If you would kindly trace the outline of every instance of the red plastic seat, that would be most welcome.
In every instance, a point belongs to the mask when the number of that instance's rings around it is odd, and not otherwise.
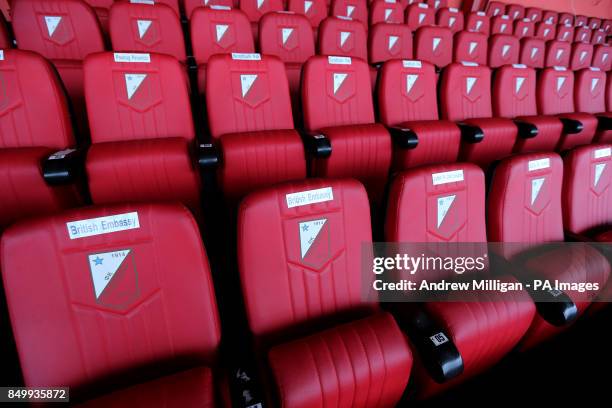
[[[466,62],[450,64],[442,74],[440,89],[441,118],[457,122],[463,122],[468,125],[479,128],[484,136],[479,142],[467,141],[462,141],[459,157],[459,161],[465,161],[477,164],[484,168],[494,161],[511,154],[517,135],[517,129],[512,120],[492,117],[491,92],[491,72],[489,68]]]
[[[498,69],[494,78],[492,92],[493,112],[494,116],[513,119],[533,125],[538,129],[535,138],[528,134],[519,134],[513,152],[518,153],[541,151],[539,152],[553,151],[559,142],[563,127],[562,123],[558,118],[551,116],[538,116],[536,101],[536,70],[522,65],[514,65],[510,66],[504,66]]]
[[[602,29],[608,34],[612,32],[612,19],[606,19],[602,24]]]
[[[536,37],[541,39],[545,41],[550,41],[555,39],[556,35],[557,26],[553,24],[542,21],[542,22],[536,24]]]
[[[440,9],[448,7],[448,0],[425,0],[424,3],[426,3],[432,7],[436,10],[440,10]]]
[[[423,26],[435,25],[435,9],[431,7],[424,3],[416,3],[409,5],[406,9],[405,22],[413,32],[414,31]]]
[[[429,62],[440,68],[444,67],[451,63],[453,58],[453,35],[449,28],[428,26],[419,28],[416,32],[414,38],[414,55],[416,59]]]
[[[603,71],[610,71],[612,68],[612,49],[610,45],[604,44],[594,45],[594,50],[592,62],[592,66],[600,69]]]
[[[463,62],[461,61],[474,62],[483,65],[487,64],[488,49],[487,36],[483,33],[464,31],[462,31],[454,35],[454,46],[453,61],[456,62]]]
[[[119,2],[111,6],[109,18],[109,29],[113,50],[127,52],[153,52],[171,55],[181,62],[186,64],[185,44],[179,16],[172,8],[163,4],[150,4]]]
[[[525,18],[525,9],[522,5],[514,4],[510,4],[508,5],[507,5],[505,14],[509,16],[514,20],[520,20],[524,18]]]
[[[602,21],[600,18],[594,17],[590,17],[588,20],[588,25],[591,30],[597,30],[600,28]]]
[[[5,292],[25,385],[35,387],[59,384],[70,387],[71,401],[88,392],[100,392],[109,387],[125,386],[139,379],[147,379],[185,368],[184,356],[189,356],[190,366],[215,367],[220,339],[220,325],[209,265],[196,223],[186,208],[176,204],[144,204],[87,208],[23,222],[5,231],[2,238],[2,271]],[[211,382],[209,370],[199,369],[178,376],[190,383],[200,383],[200,387],[189,392],[192,396],[209,400]],[[174,382],[168,378],[157,383],[160,389]],[[36,241],[37,256],[31,256],[32,245]]]
[[[569,68],[571,52],[572,52],[572,47],[570,43],[561,41],[547,41],[546,52],[545,67],[551,67],[558,66],[562,67]]]
[[[498,1],[492,1],[488,2],[487,12],[486,12],[488,17],[495,17],[500,16],[505,14],[506,6],[506,4],[502,2]]]
[[[334,17],[330,17],[322,21],[319,27],[318,42],[318,54],[323,55],[336,55],[353,57],[357,57],[367,61],[367,35],[365,26],[359,21]]]
[[[592,31],[587,27],[586,26],[582,26],[580,27],[575,29],[574,34],[574,42],[577,42],[590,43],[592,35]]]
[[[521,41],[521,48],[519,60],[520,63],[532,68],[543,68],[545,60],[545,43],[543,40],[534,38],[523,38]]]
[[[262,56],[255,54],[213,55],[207,66],[207,77],[216,79],[206,83],[206,98],[210,133],[213,140],[220,150],[223,158],[222,165],[218,172],[219,183],[227,198],[236,199],[256,189],[284,181],[306,178],[306,165],[302,141],[294,127],[288,82],[283,62],[274,56]]]
[[[355,180],[310,180],[287,184],[250,194],[242,203],[239,212],[238,262],[249,327],[254,338],[262,372],[271,372],[269,382],[280,406],[309,407],[330,405],[372,407],[395,406],[404,392],[411,372],[412,356],[408,342],[391,315],[379,310],[376,297],[363,298],[362,285],[367,285],[360,271],[362,243],[372,241],[368,197],[362,185]],[[262,227],[266,232],[265,245],[261,239]]]
[[[83,61],[87,55],[104,50],[104,43],[95,13],[86,3],[79,0],[59,0],[50,2],[46,0],[19,0],[14,2],[12,10],[13,19],[12,24],[14,34],[20,49],[35,51],[51,61],[56,68],[71,100],[76,116],[79,132],[87,135],[87,121],[85,109],[83,78]]]
[[[517,64],[519,61],[520,47],[520,43],[517,37],[509,35],[498,34],[489,37],[488,60],[488,66],[492,68],[496,68],[504,65]]]
[[[590,67],[580,70],[575,73],[575,80],[574,95],[575,107],[578,112],[593,114],[600,114],[597,116],[612,116],[612,113],[606,109],[605,99],[606,87],[606,73],[597,68]],[[605,130],[599,129],[595,135],[594,142],[601,143],[608,143],[612,142],[612,130]]]
[[[460,31],[464,30],[464,15],[459,9],[455,8],[441,8],[437,13],[437,22],[438,26],[442,27],[446,27],[450,29],[453,34]]]
[[[288,6],[288,10],[296,13],[305,15],[308,19],[312,27],[316,30],[320,24],[328,15],[328,6],[326,0],[289,0]]]
[[[212,55],[219,54],[242,53],[254,53],[255,47],[249,21],[244,13],[239,10],[220,8],[221,6],[207,8],[197,7],[192,14],[190,23],[192,47],[195,60],[198,65],[198,87],[200,94],[204,95],[206,87],[206,65]]]
[[[513,23],[511,19],[506,15],[502,15],[491,18],[491,35],[499,34],[503,34],[512,35],[513,33]]]
[[[332,151],[330,157],[314,157],[310,164],[311,173],[316,177],[353,177],[364,183],[372,199],[378,202],[381,200],[391,163],[391,139],[388,132],[382,125],[375,123],[369,67],[365,61],[355,58],[314,56],[306,64],[303,71],[302,94],[305,130],[313,134],[321,134],[328,138],[332,146]]]
[[[109,10],[113,4],[113,0],[84,0],[92,9],[96,15],[101,28],[105,35],[109,33]]]
[[[573,25],[570,24],[562,25],[561,24],[557,26],[556,40],[559,41],[571,42],[573,40],[574,36],[574,29]]]
[[[283,0],[239,0],[240,9],[244,12],[251,24],[253,36],[257,41],[258,35],[258,24],[262,16],[268,12],[281,11],[285,10]]]
[[[411,59],[413,56],[412,43],[412,33],[406,25],[402,24],[393,24],[379,23],[372,26],[369,31],[368,52],[370,64],[379,64],[391,59]]]
[[[404,6],[399,2],[388,2],[385,0],[374,0],[369,7],[369,25],[372,26],[378,23],[384,23],[403,24],[404,20]]]
[[[549,10],[544,10],[542,16],[542,22],[549,24],[556,25],[558,22],[559,18],[559,14],[555,11]]]
[[[75,146],[72,126],[65,97],[58,78],[52,67],[44,58],[33,52],[9,49],[0,51],[0,81],[3,90],[0,107],[0,230],[17,219],[56,212],[64,208],[78,205],[82,201],[73,185],[51,187],[45,183],[42,173],[42,163],[48,156],[57,151]]]
[[[525,19],[516,20],[514,24],[514,34],[517,38],[521,39],[525,37],[535,37],[535,23],[528,19],[524,18]]]
[[[589,114],[575,112],[574,103],[574,73],[562,67],[555,67],[542,70],[538,78],[537,89],[537,97],[538,113],[541,115],[552,115],[580,122],[583,126],[583,129],[574,134],[569,134],[563,133],[560,141],[556,148],[559,151],[570,149],[576,146],[590,143],[594,136],[597,125],[597,119]]]
[[[234,4],[233,0],[182,0],[185,12],[188,19],[191,19],[193,13],[195,9],[203,7],[208,7],[213,8],[219,6],[223,8],[233,8]]]
[[[591,43],[595,45],[596,44],[605,44],[606,42],[607,33],[602,29],[597,29],[599,30],[593,31],[593,32],[591,40]]]
[[[577,15],[575,18],[574,25],[575,23],[575,27],[587,27],[588,25],[588,17],[581,15]]]
[[[368,6],[366,0],[332,0],[330,10],[330,16],[336,16],[347,17],[360,22],[367,25],[368,23]]]
[[[103,204],[123,202],[180,201],[190,208],[198,216],[200,212],[200,182],[192,151],[194,147],[195,135],[190,105],[188,83],[184,69],[175,58],[162,54],[99,53],[90,55],[84,63],[86,96],[92,143],[87,156],[86,166],[90,192],[94,203]]]
[[[581,69],[590,67],[593,56],[594,49],[592,44],[584,43],[574,43],[572,46],[572,53],[570,63],[570,69],[575,71]]]
[[[559,14],[559,24],[562,25],[569,25],[573,26],[574,24],[574,15],[570,13],[564,12],[563,12]]]
[[[465,28],[466,31],[480,32],[488,36],[490,32],[490,20],[484,12],[474,12],[467,15],[466,19]]]
[[[378,100],[381,122],[388,127],[410,130],[418,137],[418,144],[415,148],[396,147],[393,151],[392,171],[398,171],[426,164],[455,162],[458,158],[460,142],[460,131],[454,122],[439,120],[436,92],[437,77],[434,66],[427,62],[404,60],[393,60],[386,62],[382,69],[378,89]]]
[[[538,22],[542,20],[543,14],[543,10],[539,8],[535,7],[527,7],[525,13],[525,17],[535,22]]]

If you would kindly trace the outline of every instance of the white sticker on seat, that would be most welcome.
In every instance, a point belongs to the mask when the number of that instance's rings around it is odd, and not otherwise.
[[[532,48],[530,56],[531,59],[533,59],[538,52],[539,49],[537,48]]]
[[[314,204],[334,200],[332,187],[325,187],[319,189],[309,190],[301,192],[293,193],[286,194],[286,203],[288,208],[292,208],[301,206]]]
[[[478,66],[478,63],[471,61],[462,61],[461,63],[463,66],[474,67]]]
[[[88,257],[90,268],[96,299],[99,299],[100,296],[111,281],[131,251],[130,249],[125,249],[123,250],[91,254]]]
[[[456,170],[452,171],[438,173],[432,173],[432,185],[438,185],[462,181],[464,180],[464,174],[463,170]]]
[[[557,85],[556,89],[558,93],[559,92],[563,86],[566,80],[566,77],[558,77],[557,80]]]
[[[217,5],[211,5],[210,8],[214,10],[220,10],[227,11],[231,10],[231,7],[227,6]]]
[[[449,195],[451,196],[438,197],[437,202],[437,229],[442,224],[456,197],[456,195]]]
[[[426,14],[422,13],[420,13],[418,19],[418,23],[421,24],[424,20],[426,16]]]
[[[52,37],[63,17],[59,16],[44,16],[44,20],[47,28],[49,37]]]
[[[402,60],[402,64],[404,68],[422,68],[422,63],[421,61],[413,60]]]
[[[611,147],[607,147],[607,148],[596,149],[594,152],[594,158],[596,159],[600,158],[609,157],[612,155],[612,149]]]
[[[232,53],[230,57],[234,60],[242,60],[253,61],[257,61],[261,60],[261,55],[258,53]]]
[[[528,67],[524,64],[513,64],[511,65],[515,68],[521,69],[525,69]]]
[[[114,61],[120,63],[151,63],[150,54],[146,53],[114,53]]]
[[[75,221],[66,223],[69,239],[78,239],[98,235],[118,232],[128,230],[140,228],[138,213],[136,212],[129,212],[131,213],[126,213],[94,218]]]
[[[536,178],[538,179],[533,179],[531,182],[531,199],[530,204],[533,205],[537,199],[545,180],[545,178]]]
[[[544,159],[533,160],[528,162],[528,171],[532,171],[544,169],[550,167],[550,159],[548,158],[542,158]]]
[[[0,49],[0,61],[3,60],[4,60],[4,50]]]
[[[328,63],[334,65],[351,65],[352,62],[351,57],[337,56],[328,56]]]
[[[436,347],[448,342],[449,340],[445,335],[444,333],[440,332],[430,337],[430,339],[434,345]]]
[[[564,51],[563,49],[559,49],[558,51],[557,49],[556,58],[558,60],[560,60],[562,56]]]
[[[476,27],[475,27],[477,31],[481,29],[480,28],[482,27],[483,22],[481,21],[477,21],[476,23]]]
[[[397,42],[399,38],[400,37],[392,35],[388,37],[388,50],[390,50],[394,47]]]
[[[137,20],[137,25],[139,34],[139,38],[142,39],[146,34],[150,27],[153,21],[149,20]]]
[[[152,0],[130,0],[130,3],[135,4],[140,4],[153,5],[156,3]]]
[[[423,3],[419,3],[418,6],[420,8],[428,8],[428,5]]]
[[[595,188],[596,187],[607,165],[607,163],[599,163],[595,165],[594,184]]]
[[[477,14],[475,15],[482,16],[486,16],[486,13],[481,11],[479,11],[475,13]]]
[[[502,50],[502,56],[505,57],[506,57],[511,47],[511,45],[505,44],[507,45],[503,45]]]
[[[459,9],[458,8],[450,7],[449,10],[450,12],[457,13],[459,12]]]

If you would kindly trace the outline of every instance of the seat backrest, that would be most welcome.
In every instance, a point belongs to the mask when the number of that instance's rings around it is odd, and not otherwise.
[[[187,78],[183,67],[174,57],[163,54],[150,54],[114,53],[108,52],[93,54],[87,57],[84,63],[84,89],[92,143],[177,137],[193,140],[195,136],[191,111]]]
[[[233,52],[240,53],[252,53],[255,49],[251,27],[246,15],[241,10],[227,9],[221,9],[218,6],[214,8],[205,8],[201,7],[194,9],[191,18],[190,25],[193,53],[197,63],[202,64],[207,63],[211,56],[217,54],[228,54]]]
[[[554,153],[532,153],[512,156],[501,161],[495,168],[490,185],[487,204],[487,215],[488,239],[493,242],[522,243],[524,247],[564,240],[563,225],[561,205],[561,193],[563,178],[563,163],[560,157]],[[504,252],[511,253],[518,251],[518,246],[512,246]]]
[[[492,116],[491,95],[491,71],[488,67],[482,66],[472,63],[462,62],[464,63],[454,63],[450,65],[443,71],[440,86],[440,99],[441,115],[443,119],[455,121],[463,120],[473,118],[488,118]]]
[[[514,4],[509,4],[506,8],[506,12],[505,14],[509,15],[511,19],[516,20],[520,20],[524,18],[525,16],[525,9],[522,5]]]
[[[563,196],[562,194],[564,224],[566,229],[576,234],[588,233],[593,228],[609,226],[612,219],[612,207],[610,203],[612,199],[612,145],[608,144],[582,146],[571,149],[564,158],[564,169]]]
[[[401,173],[396,177],[391,185],[385,230],[385,240],[389,242],[410,242],[417,243],[440,242],[462,242],[469,243],[486,242],[485,207],[485,182],[483,170],[471,163],[459,163],[422,167]]]
[[[570,63],[570,69],[574,70],[579,70],[585,68],[590,67],[593,56],[593,51],[594,49],[592,44],[584,43],[574,43],[572,47],[572,53]]]
[[[506,15],[499,15],[501,16],[491,17],[491,35],[498,34],[503,34],[512,35],[513,31],[513,21]]]
[[[233,0],[182,0],[183,2],[185,13],[188,19],[190,19],[194,10],[198,8],[207,7],[219,6],[233,8],[234,4]]]
[[[527,9],[526,7],[525,17],[535,22],[538,22],[542,20],[542,17],[543,13],[542,9],[535,7],[528,7]]]
[[[413,57],[412,40],[412,33],[406,25],[402,24],[393,24],[379,23],[369,28],[368,48],[369,62],[372,64],[378,64],[386,61],[390,59],[410,59]]]
[[[531,37],[535,36],[535,23],[530,20],[526,18],[514,21],[514,35],[520,39],[524,37]]]
[[[82,390],[110,379],[114,385],[127,383],[137,378],[180,368],[186,358],[194,364],[214,365],[220,340],[220,325],[210,270],[198,227],[188,210],[178,204],[144,204],[86,208],[24,222],[6,230],[2,237],[1,253],[4,287],[26,386],[42,386],[46,384],[61,384]],[[38,256],[31,256],[32,245],[36,245]]]
[[[582,15],[577,15],[575,18],[574,25],[575,23],[575,27],[583,27],[588,26],[588,19],[586,16]]]
[[[435,9],[424,3],[415,3],[410,5],[406,8],[405,15],[405,21],[409,28],[413,31],[417,30],[419,27],[431,25],[435,25]]]
[[[519,63],[520,47],[520,43],[517,37],[509,35],[498,34],[489,37],[488,62],[489,67],[496,68],[505,65],[515,64]]]
[[[558,23],[559,15],[557,12],[550,10],[544,10],[542,16],[542,20],[544,23],[556,25]]]
[[[12,25],[14,34],[20,49],[35,51],[49,59],[68,60],[83,60],[87,55],[104,50],[104,44],[96,16],[92,9],[85,3],[79,0],[20,0],[13,3],[12,14],[13,18]]]
[[[346,125],[375,123],[369,65],[364,61],[359,59],[347,57],[323,56],[314,56],[303,66],[302,83],[302,102],[305,128],[309,131],[316,131],[326,127]]]
[[[534,68],[543,68],[545,60],[545,43],[543,40],[534,38],[523,38],[521,41],[521,49],[519,61],[520,63],[528,66]]]
[[[253,193],[241,203],[238,219],[238,262],[249,327],[256,340],[275,338],[334,317],[357,311],[372,310],[377,304],[364,301],[362,288],[366,287],[368,278],[361,274],[362,252],[362,243],[372,241],[367,192],[362,185],[355,180],[311,179],[306,181],[287,184]],[[266,230],[266,241],[261,241],[261,233]]]
[[[564,12],[560,13],[559,14],[559,19],[558,23],[561,25],[572,25],[573,27],[574,21],[574,15],[570,13]]]
[[[548,67],[560,66],[568,68],[569,66],[572,48],[571,43],[562,41],[547,41],[546,51],[545,66]]]
[[[466,19],[465,26],[466,31],[480,32],[488,36],[490,32],[490,20],[484,12],[473,12],[468,14]]]
[[[284,10],[284,5],[283,0],[239,0],[239,8],[244,12],[248,19],[252,22],[258,22],[265,13],[276,11],[280,11]]]
[[[495,17],[506,14],[505,13],[506,7],[506,4],[500,1],[490,1],[487,8],[487,12],[486,12],[488,17]]]
[[[109,29],[113,50],[124,52],[153,52],[171,55],[182,62],[186,62],[185,44],[179,17],[172,8],[163,4],[149,4],[122,2],[117,2],[111,8],[109,18]]]
[[[602,29],[597,29],[599,30],[594,31],[592,36],[591,43],[594,44],[605,44],[606,42],[607,33]]]
[[[612,46],[605,44],[594,45],[594,51],[593,55],[592,66],[599,68],[603,71],[610,71],[612,68]]]
[[[442,27],[446,27],[450,29],[453,34],[460,31],[464,30],[464,15],[459,9],[455,8],[450,8],[441,8],[437,13],[437,22],[438,26]]]
[[[452,62],[453,42],[453,36],[450,28],[425,26],[418,29],[415,34],[414,41],[414,54],[416,59],[429,62],[441,68],[446,66]]]
[[[381,122],[388,126],[395,126],[409,121],[438,120],[437,93],[437,77],[434,65],[426,62],[409,60],[390,60],[382,68],[380,75],[378,87],[378,103]]]
[[[602,24],[602,28],[607,34],[612,33],[612,19],[606,19]]]
[[[589,28],[585,26],[581,26],[581,27],[575,29],[574,34],[574,42],[579,42],[590,43],[592,32]]]
[[[448,7],[448,0],[426,0],[422,2],[424,2],[431,6],[432,7],[436,10],[437,10]]]
[[[313,31],[309,21],[304,15],[283,13],[275,12],[271,12],[262,17],[259,28],[259,48],[262,54],[273,55],[279,57],[283,62],[290,63],[303,63],[310,57],[315,54],[315,48]]]
[[[369,7],[369,21],[370,26],[379,23],[384,23],[403,24],[404,20],[404,6],[399,2],[388,2],[385,0],[374,0]]]
[[[361,58],[367,61],[367,35],[365,26],[359,21],[335,17],[329,17],[322,22],[319,27],[318,40],[318,54],[323,55],[337,55]]]
[[[287,76],[283,62],[275,56],[262,56],[258,54],[213,55],[207,66],[207,78],[216,78],[206,82],[206,96],[209,126],[211,136],[216,139],[225,134],[232,133],[269,130],[290,129],[294,128]]]
[[[545,22],[540,22],[536,24],[536,37],[541,39],[547,41],[553,40],[556,36],[556,25]]]
[[[497,117],[514,118],[518,116],[532,116],[537,115],[536,96],[536,74],[535,69],[520,64],[502,66],[497,70],[493,80],[492,97],[493,115]]]
[[[600,18],[594,17],[590,17],[588,20],[588,25],[591,30],[596,30],[600,28],[602,21]]]
[[[288,6],[288,10],[300,14],[305,15],[313,28],[317,28],[321,22],[328,16],[328,6],[326,0],[289,0]]]
[[[590,67],[575,72],[575,76],[574,97],[575,107],[578,112],[592,113],[593,114],[606,112],[605,94],[606,88],[606,73],[597,68]]]
[[[57,149],[65,148],[74,144],[73,132],[65,95],[55,72],[49,63],[38,54],[28,51],[7,49],[9,50],[0,50],[0,87],[2,91],[0,98],[0,148],[28,147],[41,146]]]
[[[365,24],[368,24],[368,7],[367,0],[332,0],[330,10],[330,16],[338,16],[347,17]]]
[[[554,67],[552,68],[546,68],[541,71],[538,78],[536,91],[538,110],[539,114],[546,115],[554,115],[574,112],[573,90],[574,88],[574,73],[563,67]]]
[[[563,25],[559,24],[557,28],[556,40],[559,41],[572,42],[572,41],[574,37],[574,29],[573,25],[569,24]]]
[[[454,35],[454,45],[453,62],[459,62],[463,61],[474,62],[483,65],[487,65],[488,48],[487,39],[487,35],[482,33],[465,31],[462,31]]]

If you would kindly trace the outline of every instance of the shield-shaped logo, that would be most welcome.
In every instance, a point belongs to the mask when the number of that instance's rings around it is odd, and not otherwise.
[[[89,254],[88,259],[93,291],[96,303],[113,308],[125,308],[138,297],[140,292],[136,267],[134,257],[134,253],[132,249],[124,249],[108,252]]]
[[[330,240],[330,230],[328,220],[325,218],[321,219],[298,222],[300,245],[301,262],[314,268],[321,268],[330,258],[331,249]]]
[[[465,202],[464,192],[459,192],[461,193],[427,197],[427,225],[428,231],[437,236],[444,239],[450,239],[465,223],[466,212],[465,211],[465,205],[461,204]]]
[[[351,31],[340,31],[338,32],[337,41],[338,48],[345,52],[349,52],[353,49],[354,45],[354,33]]]
[[[464,80],[464,86],[462,90],[464,97],[472,102],[474,102],[480,98],[481,93],[478,88],[474,86],[478,83],[479,78],[475,77],[467,76]]]
[[[354,75],[349,72],[330,72],[328,76],[328,82],[327,86],[328,94],[333,98],[342,103],[343,102],[352,97],[355,93],[355,86]]]
[[[224,22],[219,24],[211,24],[212,36],[217,46],[224,49],[228,49],[234,45],[236,41],[235,35],[235,31],[233,27],[233,24]]]
[[[423,81],[419,79],[419,74],[405,74],[405,86],[402,87],[402,92],[407,98],[413,102],[415,102],[423,96],[425,91],[423,87]]]
[[[50,41],[59,45],[64,45],[70,41],[74,40],[74,36],[70,19],[68,15],[39,15],[39,23],[42,37]]]
[[[545,177],[535,177],[527,181],[527,193],[525,197],[526,201],[525,205],[532,213],[539,214],[547,207],[549,200],[548,184]]]
[[[160,103],[161,103],[161,93],[157,79],[157,74],[153,73],[133,72],[114,72],[115,92],[118,97],[120,103],[133,109],[138,111],[143,112]]]
[[[395,55],[399,52],[401,48],[399,40],[399,36],[391,35],[389,36],[388,37],[388,51],[391,55]]]
[[[556,79],[556,91],[559,97],[563,98],[567,95],[568,91],[568,86],[566,86],[567,81],[567,77],[565,76],[558,76]]]
[[[233,83],[234,97],[239,101],[246,104],[252,108],[256,107],[269,99],[269,87],[267,74],[259,72],[260,73],[233,73]]]
[[[161,40],[158,29],[159,25],[157,21],[141,19],[134,19],[133,28],[135,36],[134,35],[135,41],[143,44],[147,46],[152,46],[160,42]]]
[[[528,94],[527,86],[524,86],[525,82],[527,79],[526,77],[522,77],[518,76],[514,78],[514,95],[516,99],[521,100],[525,98]]]
[[[299,42],[299,37],[298,32],[295,28],[291,27],[284,27],[279,30],[280,43],[282,44],[282,47],[290,51],[294,49],[298,46]]]

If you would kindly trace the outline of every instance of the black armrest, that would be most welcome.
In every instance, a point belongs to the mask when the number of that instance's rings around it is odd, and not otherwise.
[[[593,241],[588,238],[588,237],[565,230],[564,235],[565,241],[572,242],[588,242]]]
[[[465,123],[457,123],[458,127],[459,127],[461,132],[461,136],[463,140],[469,143],[477,143],[481,142],[484,138],[484,133],[481,128],[477,127],[478,126],[469,125]]]
[[[220,162],[220,158],[216,148],[213,144],[199,144],[197,154],[197,161],[198,165],[201,170],[209,170],[214,169],[218,166]]]
[[[44,160],[42,164],[43,177],[47,185],[63,185],[72,183],[84,174],[83,163],[83,151],[75,149],[66,149],[52,154]]]
[[[612,117],[610,116],[597,116],[598,124],[598,130],[603,131],[605,131],[612,130]]]
[[[583,130],[584,126],[583,125],[580,121],[572,119],[566,118],[560,118],[561,121],[563,125],[563,133],[568,134],[575,134],[579,133]]]
[[[393,127],[388,127],[387,129],[389,132],[393,141],[399,148],[404,149],[414,149],[418,144],[418,136],[413,130],[405,128]]]
[[[308,154],[314,157],[321,158],[326,158],[332,155],[332,149],[331,142],[325,135],[320,133],[316,134],[309,134],[303,131],[300,131],[305,148]]]
[[[539,132],[538,128],[532,123],[527,122],[522,120],[514,120],[514,124],[518,127],[518,135],[520,138],[527,139],[532,138],[537,136]]]

